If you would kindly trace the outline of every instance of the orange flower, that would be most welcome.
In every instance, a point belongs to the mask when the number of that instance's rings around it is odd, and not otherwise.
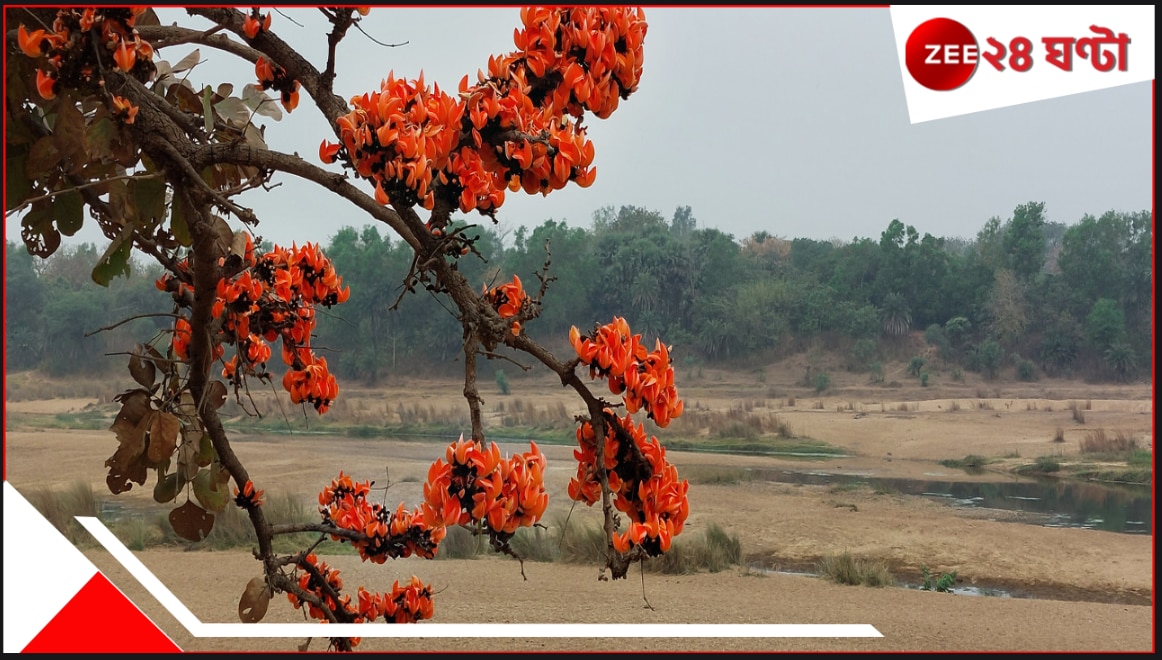
[[[130,49],[126,40],[122,39],[118,47],[114,53],[114,60],[119,68],[123,71],[127,72],[131,70],[137,61],[136,51]]]
[[[23,24],[18,27],[18,40],[19,46],[26,56],[34,58],[39,57],[43,54],[43,47],[45,39],[45,30],[41,29],[37,29],[31,33],[27,32]]]
[[[114,117],[122,120],[126,124],[133,124],[139,109],[126,99],[119,96],[112,96],[112,104],[114,108]]]
[[[271,23],[272,15],[268,13],[264,16],[260,14],[255,10],[252,14],[245,17],[243,25],[243,31],[249,39],[254,39],[259,32],[269,30]]]
[[[55,98],[56,79],[54,75],[48,74],[42,70],[38,69],[36,84],[37,90],[41,97],[48,101]]]

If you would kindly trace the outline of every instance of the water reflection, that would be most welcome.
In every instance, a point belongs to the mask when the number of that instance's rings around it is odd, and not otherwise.
[[[1028,512],[1042,515],[1040,524],[1057,527],[1075,527],[1136,534],[1152,534],[1152,490],[1149,486],[1107,485],[1058,479],[1036,479],[1025,477],[1013,482],[956,482],[848,475],[775,469],[751,468],[758,478],[776,482],[816,485],[865,484],[874,489],[950,500],[954,505]]]

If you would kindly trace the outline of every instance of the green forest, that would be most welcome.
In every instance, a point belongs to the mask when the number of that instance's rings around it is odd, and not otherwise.
[[[918,332],[946,364],[992,378],[1035,380],[1043,375],[1112,382],[1152,377],[1152,221],[1150,211],[1112,211],[1068,224],[1046,220],[1042,202],[1017,205],[1009,219],[990,218],[972,239],[935,237],[892,219],[877,237],[824,241],[759,233],[741,238],[699,225],[690,206],[677,208],[670,219],[660,212],[629,206],[599,209],[588,228],[551,220],[503,234],[494,226],[469,227],[478,255],[458,260],[469,280],[492,286],[517,276],[535,294],[547,260],[549,283],[540,318],[526,325],[525,332],[565,355],[571,325],[585,331],[620,314],[651,346],[656,336],[671,346],[678,366],[760,364],[818,345],[842,355],[847,369],[881,379],[887,348],[904,336]],[[101,288],[90,276],[101,252],[92,244],[65,246],[47,260],[34,259],[22,245],[8,242],[6,258],[6,354],[8,371],[39,369],[54,376],[122,369],[132,343],[159,339],[167,346],[166,328],[172,328],[172,301],[154,287],[158,272],[134,263],[132,274]],[[460,372],[461,329],[446,305],[419,287],[412,293],[403,290],[412,254],[409,247],[372,226],[340,228],[323,248],[352,292],[348,302],[319,315],[314,344],[338,376],[374,385],[398,375],[448,375]]]

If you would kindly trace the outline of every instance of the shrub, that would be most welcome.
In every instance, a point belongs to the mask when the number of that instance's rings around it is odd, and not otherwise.
[[[497,369],[495,377],[496,383],[501,394],[506,396],[510,394],[510,386],[506,374],[502,369]]]
[[[821,372],[816,375],[814,381],[814,388],[817,393],[821,393],[829,388],[830,384],[830,378],[828,374]]]
[[[873,587],[893,586],[895,581],[887,566],[882,560],[854,557],[845,550],[842,554],[825,556],[818,564],[818,572],[820,576],[838,584],[853,585],[863,585]]]
[[[920,382],[923,387],[927,387],[929,382],[929,373],[926,371],[920,373]]]
[[[926,358],[917,355],[912,357],[907,368],[908,373],[913,376],[919,376],[922,368],[926,363]]]
[[[927,591],[933,591],[945,593],[951,593],[956,580],[957,572],[942,574],[937,577],[933,576],[926,565],[921,566],[923,578],[920,590]]]
[[[1061,467],[1060,463],[1056,461],[1053,457],[1047,456],[1039,456],[1035,462],[1035,467],[1038,472],[1047,473],[1052,473],[1060,471]]]
[[[1028,359],[1022,359],[1017,362],[1017,376],[1021,381],[1030,382],[1036,380],[1036,376],[1034,363]]]

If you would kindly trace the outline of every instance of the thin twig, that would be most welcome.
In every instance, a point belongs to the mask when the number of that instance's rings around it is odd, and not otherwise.
[[[182,318],[178,315],[173,313],[145,313],[143,314],[135,315],[122,320],[109,326],[103,327],[93,331],[84,334],[83,337],[89,337],[104,331],[108,331],[116,328],[126,323],[143,318],[158,317],[163,317]]]
[[[18,206],[6,212],[5,217],[12,215],[37,202],[50,199],[56,196],[70,192],[77,191],[119,180],[137,179],[141,180],[159,178],[163,176],[160,172],[151,174],[129,174],[116,176],[92,181],[60,190],[50,192],[40,196],[27,199]]]

